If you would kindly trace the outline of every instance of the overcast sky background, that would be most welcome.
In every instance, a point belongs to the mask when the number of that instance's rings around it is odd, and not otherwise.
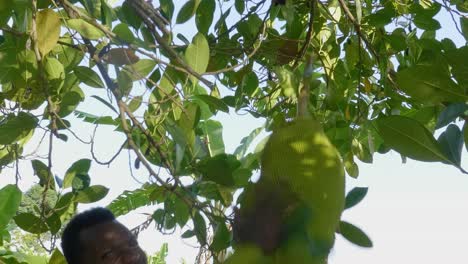
[[[356,225],[365,231],[371,238],[374,244],[372,249],[358,248],[338,236],[329,264],[347,264],[351,263],[372,264],[418,263],[433,264],[447,263],[454,264],[468,264],[468,175],[464,175],[453,167],[439,163],[425,163],[408,160],[406,164],[402,164],[398,153],[390,152],[385,155],[375,154],[373,164],[360,164],[360,175],[357,180],[347,177],[347,189],[357,186],[369,187],[369,192],[363,203],[343,213],[343,219]],[[93,163],[90,173],[93,185],[100,184],[110,187],[110,192],[106,198],[92,206],[105,205],[125,190],[133,190],[141,185],[130,177],[128,153],[123,152],[110,167],[102,166]],[[194,240],[181,240],[179,229],[174,235],[162,235],[152,227],[140,234],[139,240],[144,250],[150,253],[157,251],[163,243],[169,243],[168,264],[179,263],[182,258],[192,263],[198,250]],[[238,116],[232,110],[230,116],[222,113],[216,117],[225,125],[223,134],[226,145],[226,152],[232,153],[242,138],[252,130],[262,125],[264,121],[247,116]],[[70,137],[68,144],[57,141],[54,146],[53,172],[62,177],[69,166],[75,161],[82,158],[90,158],[89,146],[81,144]],[[102,160],[107,160],[114,154],[124,140],[124,135],[112,132],[109,127],[102,126],[97,130],[96,145],[96,155]],[[459,45],[464,45],[464,40],[456,31],[450,18],[445,14],[440,14],[443,29],[437,32],[438,38],[449,37]],[[118,219],[131,228],[145,221],[147,213],[152,214],[154,208],[142,208]],[[32,173],[30,162],[26,161],[21,163],[22,179],[20,186],[24,191],[39,180]],[[70,118],[74,125],[73,130],[87,140],[95,127]],[[111,113],[90,97],[79,107],[80,110],[101,111],[104,116]],[[194,24],[192,20],[183,25],[178,25],[174,28],[183,33],[187,38],[191,40]],[[7,169],[0,174],[0,187],[15,181],[13,171]],[[105,91],[86,87],[82,88],[88,93],[106,97]],[[137,179],[144,182],[148,179],[144,169],[134,171]],[[463,151],[462,164],[467,169],[468,163],[466,150]],[[36,148],[33,142],[25,153]],[[183,1],[175,1],[177,6],[176,13]],[[34,137],[36,143],[41,134],[37,132]],[[79,206],[82,211],[89,206]],[[47,153],[45,148],[41,150],[43,154]]]

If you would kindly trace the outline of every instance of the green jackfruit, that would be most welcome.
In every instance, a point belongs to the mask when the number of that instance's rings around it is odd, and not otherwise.
[[[299,118],[273,132],[264,148],[261,161],[261,178],[257,184],[290,191],[293,195],[287,195],[296,197],[299,204],[302,204],[310,209],[311,215],[306,228],[312,246],[311,251],[314,256],[327,255],[334,242],[334,234],[337,227],[344,207],[345,197],[345,176],[342,162],[338,152],[325,135],[320,124],[316,121],[309,118]]]

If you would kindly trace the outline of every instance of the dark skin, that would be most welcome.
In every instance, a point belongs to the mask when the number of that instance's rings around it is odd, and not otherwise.
[[[81,263],[92,264],[104,264],[108,263],[119,264],[146,264],[147,262],[146,256],[142,249],[140,248],[134,235],[123,225],[116,221],[112,221],[96,225],[83,230],[80,234],[80,241],[83,246],[83,252],[81,256]]]

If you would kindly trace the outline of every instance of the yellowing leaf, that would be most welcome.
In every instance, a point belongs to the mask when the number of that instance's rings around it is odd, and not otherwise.
[[[208,43],[206,39],[203,35],[199,33],[194,37],[192,42],[187,48],[185,54],[185,59],[188,65],[192,67],[195,72],[199,73],[203,73],[206,71],[209,61],[210,52]],[[193,82],[195,81],[194,76],[191,81]]]
[[[95,40],[105,36],[105,34],[100,30],[91,24],[87,22],[82,19],[71,19],[67,20],[67,26],[70,28],[75,30],[84,37],[93,40]]]
[[[38,12],[37,17],[37,33],[39,50],[42,56],[44,56],[50,52],[56,44],[59,38],[60,34],[60,19],[58,15],[51,9],[45,9]]]

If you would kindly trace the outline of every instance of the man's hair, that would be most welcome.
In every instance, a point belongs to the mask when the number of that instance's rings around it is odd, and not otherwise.
[[[72,218],[65,228],[62,235],[62,240],[61,244],[63,252],[68,264],[78,264],[82,253],[83,248],[80,239],[80,232],[83,230],[102,223],[111,222],[115,220],[115,217],[111,211],[105,208],[98,207],[83,212],[78,214]]]

